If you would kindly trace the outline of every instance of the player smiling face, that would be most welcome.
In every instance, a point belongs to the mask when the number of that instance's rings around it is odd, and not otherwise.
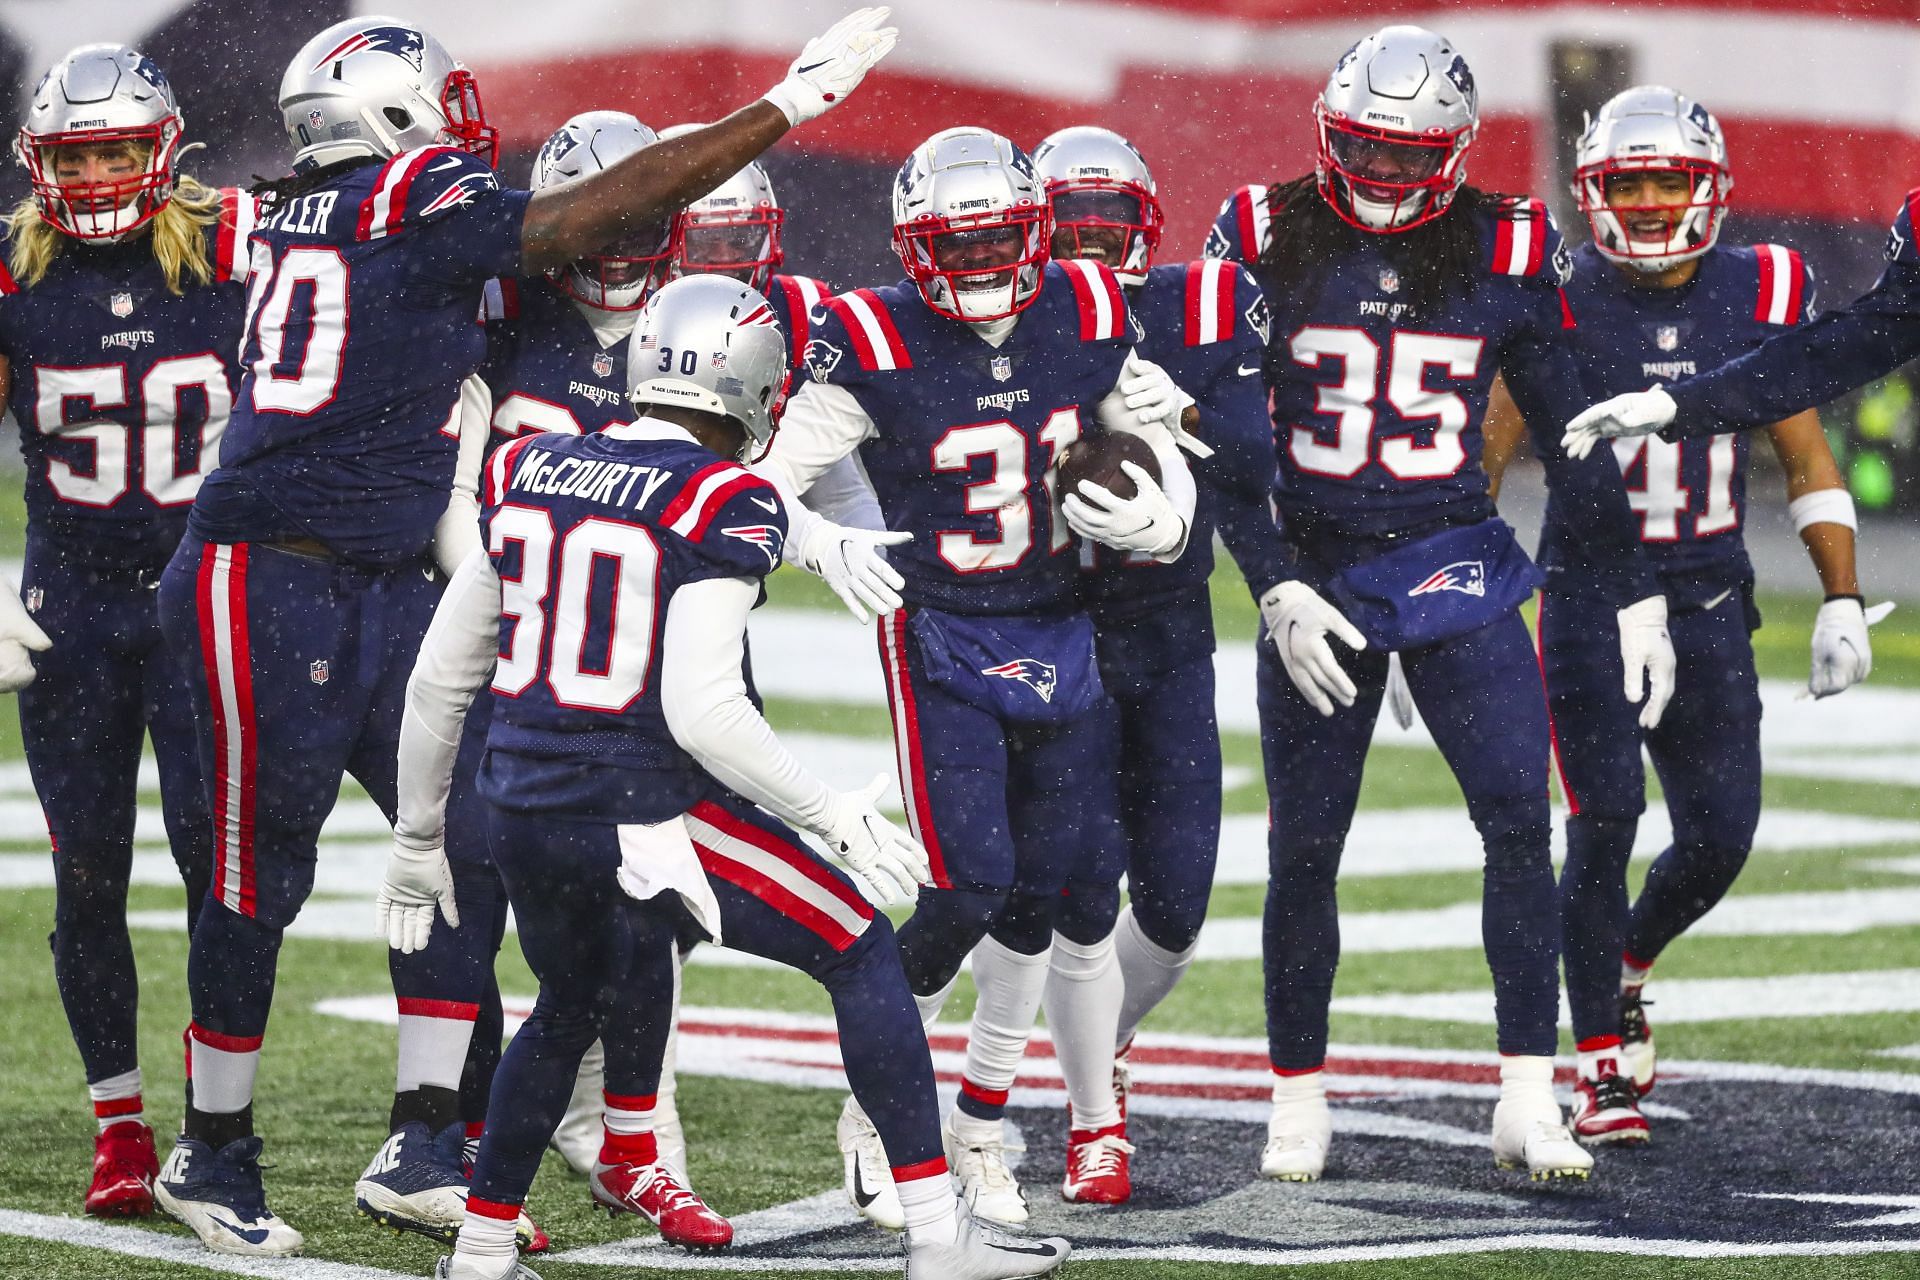
[[[941,271],[952,273],[956,288],[962,291],[981,291],[1003,288],[1011,283],[1013,270],[1023,257],[1025,238],[1022,229],[1010,225],[949,232],[935,238],[932,251],[935,266]]]
[[[1439,174],[1451,149],[1451,140],[1436,143],[1372,136],[1359,132],[1330,131],[1329,144],[1336,160],[1359,198],[1385,203],[1397,203],[1411,188],[1429,182]]]
[[[1062,191],[1052,198],[1055,227],[1052,244],[1054,258],[1084,258],[1100,262],[1112,268],[1119,268],[1128,254],[1132,237],[1146,221],[1139,197],[1126,192],[1115,190]]]
[[[1694,201],[1694,177],[1676,168],[1609,173],[1605,183],[1605,197],[1608,207],[1614,211],[1630,240],[1664,245],[1675,232]]]

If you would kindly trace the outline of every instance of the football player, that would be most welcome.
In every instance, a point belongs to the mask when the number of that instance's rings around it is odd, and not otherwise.
[[[1491,197],[1465,184],[1465,161],[1478,124],[1476,87],[1465,58],[1439,34],[1392,25],[1362,39],[1340,59],[1314,109],[1319,138],[1316,173],[1278,186],[1244,188],[1227,201],[1207,252],[1247,263],[1276,311],[1266,364],[1280,473],[1275,501],[1293,554],[1251,577],[1270,639],[1260,650],[1259,701],[1272,819],[1264,949],[1270,1053],[1276,1077],[1263,1175],[1295,1181],[1320,1177],[1332,1128],[1323,1085],[1330,994],[1339,951],[1335,881],[1392,652],[1400,652],[1410,690],[1455,775],[1485,847],[1483,918],[1503,1067],[1492,1142],[1496,1162],[1543,1178],[1588,1176],[1593,1158],[1571,1137],[1551,1087],[1558,1001],[1558,930],[1546,790],[1549,718],[1530,639],[1518,611],[1540,577],[1492,506],[1479,456],[1490,383],[1500,373],[1531,422],[1572,395],[1578,376],[1564,337],[1566,249],[1539,201]],[[1637,535],[1617,467],[1570,461],[1546,440],[1540,449],[1559,507],[1584,540],[1600,575],[1594,586],[1618,632],[1627,693],[1646,725],[1656,724],[1673,685],[1664,597]],[[1352,653],[1336,658],[1329,636]]]
[[[1096,863],[1069,882],[1056,923],[1045,1003],[1048,1026],[1073,1107],[1064,1197],[1111,1204],[1129,1198],[1129,1146],[1125,1123],[1128,1049],[1142,1020],[1175,986],[1193,959],[1217,859],[1221,806],[1220,746],[1215,711],[1210,578],[1214,505],[1223,500],[1264,509],[1274,472],[1261,363],[1267,328],[1266,303],[1249,275],[1232,262],[1213,260],[1155,266],[1163,218],[1147,162],[1127,140],[1104,128],[1081,126],[1054,132],[1032,154],[1053,214],[1053,257],[1101,262],[1116,274],[1142,335],[1135,346],[1197,400],[1190,426],[1215,452],[1196,466],[1198,501],[1187,553],[1171,564],[1082,543],[1080,597],[1094,622],[1101,683],[1117,706],[1116,759],[1094,773],[1093,783],[1112,790],[1096,811],[1109,820],[1094,831],[1100,851]],[[1252,518],[1233,526],[1273,545],[1281,538],[1271,521]],[[1119,911],[1117,884],[1127,877],[1130,905]]]
[[[98,1127],[86,1212],[102,1216],[147,1215],[157,1165],[137,1057],[137,978],[125,916],[143,738],[152,738],[168,840],[186,889],[189,930],[200,910],[211,873],[211,832],[185,671],[163,646],[153,588],[182,534],[195,491],[215,460],[238,378],[235,356],[244,303],[245,242],[254,214],[250,196],[213,190],[175,169],[186,134],[174,93],[158,66],[135,49],[102,43],[78,48],[52,67],[36,88],[15,150],[32,190],[8,217],[8,268],[0,268],[0,387],[17,422],[27,471],[26,606],[8,583],[0,583],[0,691],[18,692],[25,754],[52,840],[56,895],[52,946],[56,982],[83,1065]]]
[[[1560,891],[1566,983],[1579,1055],[1572,1128],[1588,1144],[1646,1141],[1649,1129],[1636,1101],[1654,1085],[1653,1043],[1642,1006],[1642,983],[1662,950],[1725,895],[1748,854],[1761,806],[1760,703],[1750,632],[1760,623],[1742,532],[1748,435],[1733,433],[1674,442],[1645,436],[1614,445],[1647,551],[1658,568],[1679,666],[1678,693],[1658,726],[1643,732],[1620,694],[1616,656],[1604,638],[1605,603],[1587,592],[1597,572],[1550,495],[1539,559],[1548,576],[1537,625],[1560,772],[1570,814]],[[1576,150],[1573,193],[1592,229],[1593,243],[1577,251],[1567,294],[1578,323],[1572,333],[1588,395],[1598,399],[1720,363],[1813,315],[1813,281],[1799,254],[1781,245],[1718,245],[1733,178],[1720,125],[1704,106],[1664,86],[1640,86],[1616,95],[1590,120]],[[1811,555],[1828,602],[1859,618],[1853,507],[1815,411],[1808,409],[1769,426],[1769,437],[1787,478],[1790,514]],[[1645,793],[1642,739],[1659,774],[1675,837],[1629,906],[1625,877]],[[1839,641],[1837,628],[1816,629],[1813,665],[1820,694],[1838,692],[1865,674],[1870,657],[1864,625],[1852,637],[1855,653],[1822,653]],[[1514,415],[1489,414],[1487,458],[1493,480],[1523,428]]]
[[[893,192],[894,245],[909,278],[891,286],[841,294],[813,312],[808,369],[762,470],[789,492],[798,492],[857,449],[890,530],[913,537],[892,549],[907,607],[880,617],[879,633],[909,824],[931,857],[933,880],[899,935],[907,977],[930,1025],[970,951],[978,994],[958,1106],[946,1123],[947,1150],[974,1211],[995,1221],[1023,1223],[1028,1210],[1006,1160],[1002,1121],[1006,1099],[1043,996],[1056,897],[1078,867],[1081,841],[1060,838],[1084,825],[1106,717],[1089,620],[1075,599],[1076,534],[1171,561],[1185,548],[1193,510],[1193,481],[1173,440],[1183,399],[1164,371],[1137,358],[1126,299],[1109,268],[1087,260],[1050,264],[1051,218],[1028,157],[1005,138],[976,127],[936,133],[902,164]],[[1093,483],[1055,503],[1053,466],[1074,440],[1104,431],[1136,432],[1152,445],[1162,481],[1129,462],[1137,493],[1124,499]],[[862,1213],[897,1228],[901,1214],[871,1122],[851,1099],[838,1126],[849,1193]]]
[[[295,150],[293,175],[265,186],[269,203],[253,233],[242,377],[220,465],[201,486],[185,539],[160,582],[160,606],[168,643],[194,660],[196,713],[209,759],[214,845],[212,903],[195,927],[189,963],[191,1099],[181,1139],[156,1184],[156,1200],[216,1250],[280,1256],[299,1249],[302,1237],[266,1206],[250,1109],[281,937],[310,889],[318,831],[349,771],[390,814],[404,680],[442,585],[426,553],[452,484],[460,383],[485,354],[477,316],[486,279],[559,267],[666,216],[709,183],[844,97],[894,41],[883,10],[859,10],[818,39],[770,95],[712,127],[541,193],[501,189],[491,167],[495,141],[472,76],[428,33],[386,18],[355,18],[326,29],[297,52],[281,82],[280,109]],[[388,910],[435,896],[444,867],[393,863],[380,893]]]
[[[597,1036],[605,1040],[608,1096],[652,1095],[671,1011],[672,959],[681,911],[690,913],[706,936],[807,971],[833,996],[849,1078],[880,1126],[907,1217],[908,1275],[916,1280],[1045,1275],[1068,1255],[1065,1240],[1014,1241],[977,1225],[956,1198],[940,1142],[932,1065],[887,919],[867,904],[905,901],[928,872],[927,853],[874,808],[885,779],[857,792],[832,791],[785,750],[747,696],[742,666],[747,618],[779,556],[787,522],[774,488],[736,464],[771,438],[787,371],[785,340],[764,297],[736,281],[694,275],[665,287],[646,305],[630,343],[628,373],[639,420],[589,435],[528,435],[499,450],[489,465],[481,509],[484,546],[454,576],[409,685],[396,856],[436,863],[442,904],[448,900],[442,813],[467,704],[490,676],[497,699],[480,778],[495,854],[541,994],[501,1062],[456,1252],[435,1273],[447,1280],[532,1276],[515,1258],[512,1223],[567,1101],[581,1056]],[[633,1187],[665,1177],[651,1132],[620,1140]],[[430,933],[437,902],[397,909],[409,946]],[[819,860],[786,823],[812,831],[840,856],[852,879]]]

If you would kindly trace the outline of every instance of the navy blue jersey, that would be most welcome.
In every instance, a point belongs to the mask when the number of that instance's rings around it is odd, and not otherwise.
[[[545,432],[578,435],[633,418],[626,399],[626,333],[605,347],[577,302],[546,278],[503,278],[487,282],[483,292],[482,318],[487,338],[487,357],[479,372],[493,395],[489,449],[518,435]]]
[[[1084,542],[1081,561],[1092,568],[1081,580],[1082,599],[1102,616],[1126,616],[1152,610],[1166,595],[1204,584],[1212,573],[1214,514],[1221,490],[1230,490],[1242,500],[1264,504],[1275,474],[1261,361],[1269,327],[1266,301],[1250,276],[1231,262],[1204,260],[1151,268],[1142,286],[1126,289],[1130,308],[1144,336],[1135,346],[1141,356],[1161,366],[1197,403],[1201,421],[1195,434],[1215,450],[1214,457],[1192,462],[1197,482],[1196,508],[1187,551],[1173,564],[1161,564],[1143,553],[1126,553]]]
[[[1702,257],[1694,280],[1677,289],[1655,289],[1637,285],[1589,244],[1578,251],[1567,295],[1578,324],[1572,335],[1588,399],[1597,401],[1716,367],[1812,313],[1813,283],[1799,254],[1780,245],[1712,249]],[[1753,578],[1742,535],[1748,438],[1741,432],[1675,442],[1652,437],[1612,441],[1645,545],[1672,601],[1698,603]],[[1549,494],[1539,559],[1550,575],[1584,570],[1585,554]]]
[[[432,146],[349,169],[266,210],[252,235],[248,316],[241,361],[244,371],[218,469],[208,477],[190,521],[192,535],[219,543],[301,536],[316,538],[350,561],[380,568],[403,563],[424,553],[453,481],[458,384],[482,362],[486,338],[476,320],[484,280],[517,269],[527,192],[503,190],[485,163],[462,151]]]
[[[499,657],[492,685],[495,701],[480,789],[503,808],[560,812],[597,821],[658,823],[685,811],[712,783],[668,731],[661,700],[661,645],[673,592],[691,582],[720,577],[760,580],[779,563],[788,523],[773,486],[653,418],[585,435],[526,435],[495,452],[482,486],[482,535],[502,585]]]
[[[859,450],[889,530],[912,532],[914,541],[889,549],[889,558],[906,579],[906,601],[960,614],[1007,615],[1074,610],[1077,555],[1073,535],[1054,505],[1053,468],[1062,451],[1084,433],[1096,432],[1094,406],[1112,390],[1137,335],[1120,287],[1109,269],[1089,261],[1049,264],[1040,293],[997,349],[961,322],[934,313],[910,282],[836,296],[814,312],[807,356],[811,377],[850,391],[877,431]]]
[[[1495,513],[1481,459],[1481,427],[1494,377],[1503,375],[1566,511],[1608,577],[1595,588],[1626,603],[1657,590],[1612,463],[1568,460],[1559,446],[1560,425],[1584,404],[1568,335],[1574,322],[1560,287],[1570,273],[1570,256],[1543,204],[1531,199],[1449,214],[1476,218],[1486,271],[1470,290],[1446,299],[1432,316],[1412,316],[1392,257],[1393,237],[1355,233],[1352,249],[1318,272],[1311,288],[1288,290],[1261,278],[1274,317],[1266,363],[1279,475],[1274,501],[1290,537],[1364,558],[1367,544],[1484,521]],[[1207,241],[1208,255],[1257,264],[1268,237],[1268,188],[1245,187],[1228,200]]]
[[[244,310],[246,258],[235,250],[253,221],[253,200],[238,191],[222,191],[219,221],[206,229],[215,282],[170,293],[147,234],[117,246],[64,241],[39,283],[23,288],[0,266],[0,352],[10,367],[7,404],[20,428],[29,534],[57,545],[72,562],[100,568],[163,568],[181,539],[196,492],[215,461],[240,377],[236,357]]]
[[[803,376],[806,349],[811,337],[810,313],[832,296],[833,290],[822,281],[811,277],[777,274],[771,278],[766,295],[789,342],[789,367],[796,379]]]
[[[1859,298],[1772,338],[1756,349],[1720,367],[1668,386],[1678,408],[1675,423],[1661,434],[1669,438],[1714,434],[1723,430],[1768,425],[1827,402],[1888,373],[1920,355],[1920,248],[1915,241],[1916,206],[1920,206],[1920,187],[1908,193],[1891,229],[1886,249],[1888,264],[1873,288]]]

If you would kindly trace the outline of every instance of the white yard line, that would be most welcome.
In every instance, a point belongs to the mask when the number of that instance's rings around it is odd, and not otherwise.
[[[408,1273],[307,1258],[263,1259],[234,1257],[212,1253],[192,1238],[125,1225],[113,1225],[93,1220],[0,1209],[0,1234],[44,1243],[69,1245],[127,1257],[158,1261],[224,1274],[285,1280],[393,1280]]]

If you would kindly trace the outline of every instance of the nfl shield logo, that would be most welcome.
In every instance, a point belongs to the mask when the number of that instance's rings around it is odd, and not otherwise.
[[[611,375],[613,368],[613,363],[610,357],[604,353],[595,353],[592,358],[592,368],[596,377],[605,378]]]
[[[329,661],[325,659],[311,661],[309,670],[311,682],[317,685],[324,685],[330,679],[330,668]]]
[[[1010,356],[996,355],[990,360],[990,370],[993,377],[997,382],[1004,382],[1010,380],[1012,373]]]
[[[1396,270],[1383,268],[1380,272],[1378,278],[1378,284],[1381,291],[1388,294],[1397,293],[1400,287],[1400,283]]]
[[[28,588],[25,599],[26,608],[31,613],[38,613],[44,602],[44,590],[38,587]]]
[[[121,291],[111,295],[109,302],[111,313],[118,318],[125,318],[131,315],[134,305],[130,292]]]
[[[1671,325],[1663,325],[1656,329],[1655,338],[1656,346],[1663,351],[1673,351],[1678,347],[1679,337],[1677,326]]]

